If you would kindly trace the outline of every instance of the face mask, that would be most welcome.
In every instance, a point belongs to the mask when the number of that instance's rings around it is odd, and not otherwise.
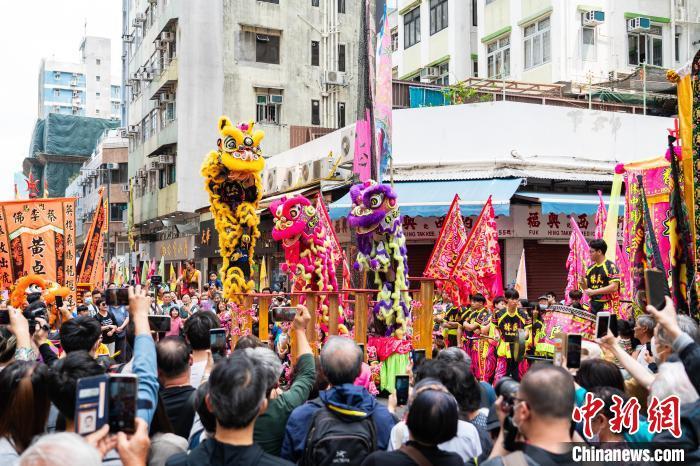
[[[88,304],[91,304],[92,302],[92,297],[87,297],[83,300]]]

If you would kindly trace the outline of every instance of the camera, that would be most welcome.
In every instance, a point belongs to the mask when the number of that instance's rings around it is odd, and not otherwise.
[[[512,416],[513,410],[514,398],[519,389],[520,383],[512,378],[507,376],[504,376],[498,381],[494,387],[496,394],[503,397],[503,406]]]

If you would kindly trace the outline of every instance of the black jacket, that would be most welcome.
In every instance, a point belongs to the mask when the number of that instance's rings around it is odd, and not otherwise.
[[[276,457],[264,452],[258,445],[254,444],[250,446],[236,446],[222,443],[212,438],[206,440],[196,448],[187,453],[181,453],[171,456],[166,463],[166,466],[286,466],[293,466],[293,464],[283,459]]]

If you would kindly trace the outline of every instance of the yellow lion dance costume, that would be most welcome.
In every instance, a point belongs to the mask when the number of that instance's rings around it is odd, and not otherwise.
[[[201,169],[210,198],[211,210],[219,236],[219,242],[223,263],[221,271],[225,297],[241,305],[242,299],[239,293],[246,293],[253,288],[253,283],[250,279],[250,269],[256,241],[260,234],[258,227],[259,221],[256,211],[262,195],[261,173],[264,167],[264,162],[259,145],[264,136],[264,131],[255,130],[253,121],[233,125],[227,116],[223,116],[219,119],[218,128],[221,137],[217,140],[218,150],[209,153]]]

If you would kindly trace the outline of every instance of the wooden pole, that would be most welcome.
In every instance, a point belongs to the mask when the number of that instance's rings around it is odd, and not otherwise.
[[[421,306],[418,312],[418,326],[420,327],[421,339],[421,348],[425,350],[427,360],[432,358],[432,351],[433,343],[432,339],[433,317],[432,312],[434,293],[434,281],[430,280],[422,280],[420,287],[420,298]],[[416,326],[415,321],[413,326]]]
[[[260,296],[258,301],[259,305],[258,317],[259,329],[259,334],[258,336],[261,341],[266,342],[269,338],[269,310],[271,303],[272,299],[272,295],[263,295],[265,296]]]
[[[354,328],[355,334],[355,341],[359,344],[367,345],[367,325],[369,296],[367,292],[357,292],[355,295]]]
[[[318,334],[316,330],[317,306],[317,296],[312,293],[306,293],[306,302],[305,304],[310,314],[311,318],[308,324],[306,331],[307,338],[311,347],[313,351],[314,355],[318,354]]]
[[[338,329],[339,307],[339,298],[338,294],[333,293],[328,296],[329,304],[328,314],[329,318],[328,326],[329,332],[329,336],[338,335]]]
[[[295,333],[293,330],[289,332],[290,356],[292,364],[296,364],[297,356],[297,347],[295,339]],[[290,298],[291,306],[296,307],[299,303],[299,295],[292,295]]]

